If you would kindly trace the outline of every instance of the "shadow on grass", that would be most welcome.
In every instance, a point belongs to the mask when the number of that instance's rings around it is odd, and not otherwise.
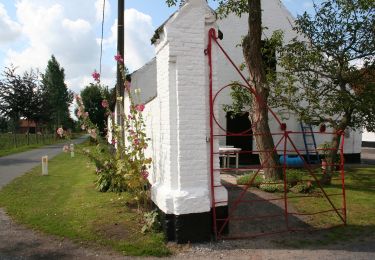
[[[345,250],[355,252],[375,252],[375,238],[373,234],[375,230],[375,225],[362,226],[358,225],[352,225],[342,226],[342,223],[338,216],[331,212],[334,220],[330,226],[325,228],[314,229],[309,223],[310,216],[288,215],[288,225],[290,229],[305,230],[303,231],[289,231],[278,234],[267,235],[270,233],[282,232],[287,230],[287,226],[285,218],[284,199],[272,200],[284,197],[284,193],[267,193],[255,188],[251,188],[246,191],[240,202],[239,197],[243,190],[241,187],[230,184],[222,180],[228,191],[229,201],[229,212],[232,212],[229,223],[229,233],[222,238],[226,240],[219,246],[218,250],[251,249],[299,249],[314,250],[318,249],[333,250]],[[297,212],[288,202],[288,212]],[[268,218],[255,216],[273,216]]]

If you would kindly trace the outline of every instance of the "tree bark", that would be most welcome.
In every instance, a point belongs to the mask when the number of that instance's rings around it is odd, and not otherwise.
[[[341,134],[337,134],[340,132],[345,131],[348,125],[348,119],[351,116],[345,115],[338,126],[333,129],[335,133],[332,138],[331,145],[331,149],[328,153],[328,157],[326,158],[325,158],[328,165],[327,166],[326,172],[322,177],[320,181],[323,184],[331,184],[332,176],[336,166],[331,164],[335,164],[337,161],[337,154],[339,149],[341,138]]]
[[[269,94],[269,89],[267,85],[265,71],[263,63],[261,50],[262,46],[261,37],[262,33],[261,4],[261,0],[248,0],[249,16],[248,22],[249,30],[247,35],[243,41],[243,52],[245,60],[250,76],[250,81],[254,86],[257,93],[258,97],[253,97],[253,104],[252,111],[250,114],[257,147],[259,151],[259,157],[265,173],[266,178],[275,179],[282,179],[282,173],[281,169],[275,167],[279,166],[277,152],[274,152],[274,143],[268,122],[268,110],[266,106]]]

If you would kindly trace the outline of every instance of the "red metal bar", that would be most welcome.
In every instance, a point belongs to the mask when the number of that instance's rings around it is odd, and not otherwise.
[[[255,177],[259,174],[260,170],[259,168],[258,170],[254,175],[247,185],[246,185],[244,190],[242,191],[240,195],[236,201],[234,201],[234,205],[229,212],[228,215],[227,221],[224,223],[222,227],[219,231],[220,234],[224,229],[233,213],[237,208],[238,206],[238,201],[242,200],[243,197],[248,189],[252,184],[255,179]],[[284,138],[284,135],[279,141],[275,147],[275,149],[281,142]],[[266,161],[264,164],[268,161],[270,157],[268,157],[267,159],[266,157]]]
[[[218,46],[229,61],[233,66],[238,73],[251,90],[252,94],[253,93],[259,104],[267,108],[267,109],[272,115],[275,119],[281,128],[282,123],[275,113],[264,101],[265,100],[261,100],[255,89],[251,86],[246,78],[238,68],[236,65],[227,53],[223,48],[216,38],[214,39],[213,39]]]
[[[256,89],[250,84],[218,41],[216,37],[216,33],[215,29],[210,29],[208,46],[206,52],[208,56],[209,66],[209,75],[210,133],[210,147],[211,201],[213,209],[213,229],[216,239],[223,237],[221,233],[228,224],[229,220],[237,221],[258,218],[266,218],[267,216],[258,216],[240,217],[232,215],[241,203],[265,203],[271,201],[284,200],[284,214],[278,215],[268,215],[268,217],[284,216],[286,224],[287,230],[257,234],[246,234],[243,236],[231,237],[232,239],[250,237],[254,237],[282,233],[289,231],[296,230],[289,226],[289,215],[311,215],[322,214],[328,212],[335,212],[346,225],[346,205],[345,188],[343,150],[344,144],[344,137],[342,136],[340,151],[341,162],[338,165],[333,163],[326,166],[340,166],[340,172],[341,178],[337,179],[342,181],[343,208],[337,209],[329,197],[342,195],[340,194],[328,194],[323,188],[313,171],[313,167],[309,164],[305,160],[291,138],[292,135],[299,134],[304,134],[307,132],[290,132],[284,131],[280,133],[254,133],[248,134],[247,130],[241,133],[233,133],[229,132],[222,127],[216,119],[214,111],[214,107],[215,101],[219,93],[226,88],[231,87],[232,84],[226,85],[214,93],[213,88],[213,75],[212,52],[213,42],[215,42],[224,55],[243,79],[246,85],[240,85],[251,92],[259,106],[266,108],[272,115],[282,128],[282,123],[275,113],[257,93]],[[283,152],[284,156],[290,153],[296,153],[302,160],[305,167],[322,192],[324,198],[328,201],[332,208],[332,210],[310,213],[298,213],[288,212],[288,199],[295,198],[303,198],[318,197],[313,195],[288,197],[287,188],[287,178],[286,174],[288,167],[285,159],[283,165],[272,167],[267,166],[270,156],[270,154],[260,166],[248,167],[218,169],[214,168],[214,155],[223,154],[214,150],[213,143],[214,138],[228,136],[234,137],[247,136],[255,137],[256,136],[278,136],[282,136],[273,150],[246,151],[246,150],[236,152],[239,154],[245,154]],[[268,169],[271,168],[282,168],[284,177],[283,183],[284,185],[284,193],[282,198],[265,199],[243,200],[244,196],[249,188],[252,186],[256,177],[262,169]],[[240,194],[231,207],[227,218],[223,219],[217,219],[215,204],[230,203],[227,201],[216,201],[215,194],[215,188],[224,186],[227,187],[238,187],[242,189]],[[246,185],[241,186],[229,183],[224,185],[214,185],[216,171],[225,172],[229,172],[234,170],[237,172],[244,172],[248,170],[253,170],[255,171],[253,176]],[[214,126],[224,130],[227,134],[214,134]],[[337,133],[310,131],[308,133],[314,133],[322,135],[331,135]],[[324,151],[335,150],[332,148],[326,149],[312,149],[308,151]],[[289,140],[294,150],[287,148],[287,141]],[[217,221],[224,222],[218,231]],[[283,140],[284,144],[283,149],[277,149]],[[278,181],[272,184],[279,184]],[[258,122],[253,122],[254,126]],[[342,210],[342,215],[338,211]],[[316,167],[320,167],[317,163]]]
[[[216,38],[216,33],[215,29],[211,28],[209,31],[209,38],[207,50],[208,57],[209,63],[209,82],[210,116],[210,120],[209,118],[210,126],[210,152],[211,156],[210,157],[211,191],[211,198],[213,225],[214,237],[216,241],[217,237],[217,232],[216,215],[215,198],[214,175],[214,158],[213,154],[214,150],[213,143],[213,116],[214,112],[212,100],[213,96],[213,91],[212,72],[213,74],[212,67],[212,38]]]
[[[311,176],[314,178],[320,189],[321,190],[328,201],[337,214],[341,220],[345,223],[345,221],[342,215],[340,214],[331,200],[327,195],[327,194],[318,180],[316,176],[312,170],[309,165],[303,157],[299,152],[291,138],[288,135],[288,139],[289,139],[291,144],[296,150],[296,151],[301,158],[302,158],[303,162],[304,162],[305,168],[309,170]]]
[[[283,165],[283,169],[284,187],[284,207],[285,221],[287,230],[289,230],[288,212],[287,197],[287,184],[286,167],[286,159],[284,159]],[[286,158],[286,153],[287,141],[288,133],[286,130],[284,133],[284,158]]]

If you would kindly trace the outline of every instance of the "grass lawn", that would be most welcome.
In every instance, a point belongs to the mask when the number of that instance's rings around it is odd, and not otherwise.
[[[375,167],[371,168],[353,168],[346,170],[345,180],[346,184],[347,221],[347,226],[338,227],[328,230],[323,239],[321,238],[318,242],[324,244],[348,240],[357,237],[364,237],[371,234],[372,235],[375,231]],[[317,198],[291,199],[293,206],[300,212],[304,212],[309,213],[332,209],[325,198],[321,197]],[[334,212],[330,213],[320,214],[309,219],[308,223],[313,227],[318,229],[327,227],[333,224],[340,224],[338,216]],[[341,192],[341,181],[335,179],[332,184],[324,187],[325,191],[329,194],[336,194]],[[342,208],[342,196],[332,196],[331,198],[334,204],[338,208]],[[303,244],[303,241],[298,242]]]
[[[77,154],[75,158],[70,158],[70,155],[62,153],[49,162],[49,176],[41,176],[41,167],[37,167],[30,172],[17,179],[0,191],[0,206],[5,207],[10,216],[29,227],[51,234],[90,244],[108,246],[127,255],[145,255],[162,256],[171,254],[165,244],[163,233],[148,233],[144,235],[140,231],[143,225],[140,214],[134,209],[126,207],[127,194],[101,193],[95,190],[94,183],[96,177],[93,173],[93,167],[88,164],[88,160],[82,156]]]
[[[345,171],[346,202],[347,208],[347,226],[339,226],[342,222],[335,212],[319,214],[304,218],[304,219],[313,229],[322,230],[327,228],[325,232],[320,232],[319,236],[306,236],[306,239],[301,240],[297,238],[291,242],[290,240],[282,242],[288,245],[300,247],[305,245],[320,244],[325,245],[360,237],[359,238],[371,235],[375,232],[375,167],[369,168],[357,168],[353,167]],[[312,193],[315,197],[292,198],[298,196],[305,196],[302,194],[297,194],[292,192],[288,192],[288,200],[298,213],[313,213],[333,209],[319,188],[315,188]],[[327,194],[342,194],[342,189],[341,180],[337,180],[339,176],[334,176],[333,184],[324,186],[324,189]],[[337,196],[330,196],[331,200],[340,213],[343,206],[342,195]],[[237,178],[237,184],[244,185],[252,178],[253,174],[246,174]],[[310,180],[313,178],[304,171],[299,171],[301,175],[299,178],[303,180]],[[257,186],[265,180],[257,176],[253,186]],[[319,168],[316,172],[317,177],[321,178],[321,171]],[[295,171],[290,177],[295,177],[298,172]],[[327,229],[332,226],[338,226],[334,228]]]

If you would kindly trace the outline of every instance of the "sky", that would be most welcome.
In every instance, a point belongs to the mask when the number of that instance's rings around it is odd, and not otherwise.
[[[95,70],[99,70],[101,28],[103,4],[104,0],[0,0],[0,73],[6,66],[15,65],[19,73],[32,68],[44,72],[48,61],[53,53],[65,71],[67,87],[77,93],[92,81],[91,73]],[[150,42],[152,36],[156,28],[161,24],[175,11],[176,7],[169,7],[165,4],[165,0],[125,0],[125,62],[130,71],[136,70],[154,57],[154,49]],[[116,53],[117,21],[117,0],[106,0],[103,47],[102,82],[110,87],[114,86],[116,69],[113,57]],[[313,0],[281,0],[294,17],[306,11],[311,13]],[[217,4],[212,0],[208,0],[211,7],[216,8]]]

